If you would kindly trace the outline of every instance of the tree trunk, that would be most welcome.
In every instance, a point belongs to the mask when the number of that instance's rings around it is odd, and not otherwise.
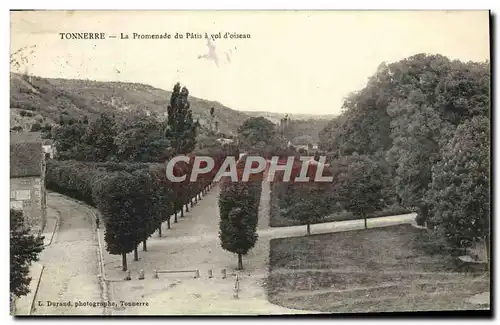
[[[147,242],[145,239],[143,242],[143,251],[147,251]]]
[[[191,204],[190,202],[191,208],[194,206],[193,199],[191,199]]]
[[[242,254],[238,254],[238,270],[243,270]]]
[[[134,252],[134,261],[138,261],[139,260],[138,255],[138,251],[137,247],[135,247]]]
[[[171,229],[170,220],[171,216],[169,216],[167,220],[167,229]]]
[[[177,223],[178,222],[177,217],[177,212],[175,212],[174,215],[174,223]]]
[[[159,236],[161,239],[162,235],[162,230],[161,223],[158,229]]]
[[[198,202],[197,196],[196,194],[194,198],[195,204]]]
[[[186,208],[186,212],[189,212],[189,205],[190,204],[186,203],[185,208]]]
[[[307,225],[307,235],[311,235],[310,226],[309,222]]]
[[[487,258],[488,271],[490,271],[490,238],[489,229],[488,232],[485,237],[485,246]]]
[[[123,271],[127,271],[127,262],[126,253],[122,253],[122,269]]]
[[[368,229],[367,224],[367,219],[366,215],[363,215],[364,221],[364,229]]]
[[[180,217],[184,217],[184,206],[182,206],[181,209],[181,213]]]

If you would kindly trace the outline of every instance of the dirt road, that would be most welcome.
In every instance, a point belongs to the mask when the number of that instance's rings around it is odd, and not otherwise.
[[[49,193],[47,197],[48,207],[57,211],[60,216],[58,228],[55,233],[49,246],[45,248],[40,257],[40,263],[44,264],[44,269],[35,299],[33,315],[102,315],[102,307],[75,307],[77,302],[99,303],[101,298],[100,288],[98,280],[97,238],[93,229],[93,220],[88,211],[81,205],[59,194]]]

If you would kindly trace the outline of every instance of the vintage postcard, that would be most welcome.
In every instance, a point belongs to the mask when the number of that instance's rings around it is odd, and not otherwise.
[[[491,120],[490,11],[49,11],[10,11],[10,306],[12,316],[81,315],[117,316],[130,315],[252,315],[349,314],[391,312],[473,311],[478,315],[490,314],[490,220]]]

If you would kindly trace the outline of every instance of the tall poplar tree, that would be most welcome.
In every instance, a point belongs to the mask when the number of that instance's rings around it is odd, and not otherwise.
[[[186,154],[191,152],[194,150],[196,142],[196,133],[198,125],[193,119],[189,101],[188,102],[189,90],[185,87],[182,88],[178,82],[174,87],[167,110],[168,116],[166,133],[165,134],[170,141],[173,149],[175,150],[175,154]]]

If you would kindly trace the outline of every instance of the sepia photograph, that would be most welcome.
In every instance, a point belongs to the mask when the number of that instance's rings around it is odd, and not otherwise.
[[[406,316],[467,312],[491,317],[491,186],[492,182],[491,49],[492,12],[485,10],[199,10],[10,10],[10,316],[224,316],[317,315],[340,316],[390,314]]]

